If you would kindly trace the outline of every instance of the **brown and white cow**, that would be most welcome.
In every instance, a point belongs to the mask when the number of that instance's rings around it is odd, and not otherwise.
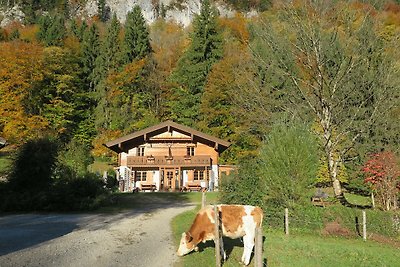
[[[254,245],[256,227],[261,227],[263,216],[263,212],[261,208],[247,205],[217,205],[220,214],[222,223],[222,235],[233,239],[243,237],[244,250],[241,261],[246,265],[249,264],[251,255]],[[205,242],[208,240],[214,240],[215,222],[214,210],[213,206],[207,206],[198,212],[192,225],[189,231],[182,234],[179,248],[177,252],[178,256],[182,256],[187,254],[193,250],[197,249],[197,245],[201,242]]]

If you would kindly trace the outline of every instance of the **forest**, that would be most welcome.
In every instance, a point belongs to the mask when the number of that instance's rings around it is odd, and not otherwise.
[[[83,175],[92,158],[107,160],[116,157],[101,144],[115,138],[169,119],[231,142],[232,146],[222,155],[222,163],[240,165],[239,179],[232,177],[227,192],[239,182],[243,188],[262,182],[261,188],[268,188],[269,199],[289,206],[307,199],[303,189],[320,185],[331,185],[335,199],[345,203],[343,191],[348,190],[367,195],[374,191],[382,209],[389,210],[399,208],[400,58],[399,42],[400,26],[400,4],[395,1],[283,1],[227,1],[239,10],[233,18],[219,17],[211,1],[203,0],[200,13],[188,29],[161,17],[153,24],[147,25],[137,5],[129,12],[125,23],[121,24],[115,15],[105,13],[104,1],[99,1],[99,14],[86,20],[71,18],[65,13],[65,1],[36,1],[26,20],[25,24],[13,23],[0,30],[0,135],[13,147],[33,151],[45,142],[57,141],[58,155],[50,145],[48,154],[58,158],[48,164],[56,166],[47,177],[57,177],[73,172],[75,176]],[[258,9],[258,16],[248,18],[239,11]],[[61,172],[56,162],[63,162],[70,172]],[[14,165],[10,177],[21,177]],[[253,192],[254,199],[266,192]]]

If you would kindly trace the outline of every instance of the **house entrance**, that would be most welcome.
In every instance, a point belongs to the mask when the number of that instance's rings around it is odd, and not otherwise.
[[[162,190],[166,191],[170,190],[174,191],[178,191],[180,187],[181,182],[180,184],[181,178],[180,180],[181,173],[179,168],[166,168],[161,170],[162,177],[161,175]]]

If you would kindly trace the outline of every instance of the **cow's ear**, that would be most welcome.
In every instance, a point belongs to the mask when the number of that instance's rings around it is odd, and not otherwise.
[[[189,233],[191,232],[187,232],[185,233],[186,235],[186,240],[189,244],[193,239],[193,238],[191,234]]]
[[[202,240],[203,241],[205,237],[205,231],[202,231],[199,236],[200,240]]]

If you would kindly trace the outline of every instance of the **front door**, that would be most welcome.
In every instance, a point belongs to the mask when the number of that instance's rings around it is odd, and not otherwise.
[[[165,184],[167,189],[171,189],[174,188],[175,181],[174,178],[174,171],[172,170],[166,170],[166,174],[165,177],[166,179]]]
[[[181,182],[180,179],[181,174],[179,171],[179,169],[174,169],[176,168],[172,169],[167,169],[163,170],[163,176],[162,174],[163,184],[163,189],[166,190],[172,190],[174,191],[179,190]]]

